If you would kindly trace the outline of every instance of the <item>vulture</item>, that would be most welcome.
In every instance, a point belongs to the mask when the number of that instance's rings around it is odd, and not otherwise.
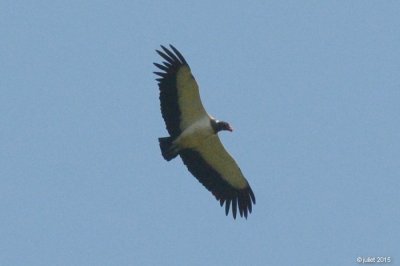
[[[206,112],[200,99],[199,88],[188,64],[183,56],[174,46],[170,45],[170,49],[161,45],[161,49],[155,51],[166,61],[153,64],[162,71],[153,72],[158,76],[159,96],[162,116],[165,122],[169,136],[158,138],[163,158],[168,161],[172,160],[179,155],[191,174],[206,188],[212,193],[222,206],[225,204],[225,212],[227,216],[231,207],[233,218],[236,219],[238,208],[240,216],[246,218],[252,210],[252,204],[256,203],[255,196],[249,184],[238,165],[224,147],[217,133],[224,130],[233,131],[229,123],[215,119]]]

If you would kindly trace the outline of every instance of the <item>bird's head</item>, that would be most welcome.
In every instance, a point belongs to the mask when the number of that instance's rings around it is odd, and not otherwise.
[[[219,121],[217,120],[215,124],[214,130],[215,130],[217,134],[219,131],[226,130],[232,132],[233,130],[233,129],[230,125],[230,124],[224,121]]]

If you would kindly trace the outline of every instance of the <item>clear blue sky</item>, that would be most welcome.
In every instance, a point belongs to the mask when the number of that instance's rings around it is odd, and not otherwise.
[[[230,1],[0,1],[0,265],[356,265],[357,256],[391,256],[395,266],[400,258],[400,1],[261,1],[257,4],[234,4]],[[248,220],[227,218],[218,203],[185,168],[180,159],[167,163],[160,155],[157,138],[167,135],[159,109],[158,91],[152,63],[161,61],[154,49],[171,42],[185,55],[200,86],[203,101],[210,114],[233,125],[236,131],[221,134],[222,141],[238,162],[256,194],[257,202]]]

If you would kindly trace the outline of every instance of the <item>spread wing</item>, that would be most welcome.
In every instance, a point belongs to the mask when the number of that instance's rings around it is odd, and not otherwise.
[[[228,215],[231,204],[233,217],[236,218],[237,208],[238,207],[240,215],[246,218],[252,210],[252,203],[255,204],[256,202],[254,194],[252,190],[237,164],[231,156],[225,149],[217,135],[214,135],[206,140],[201,146],[195,149],[186,149],[180,152],[180,156],[190,172],[220,201],[221,207],[225,202],[225,207],[226,215]]]
[[[157,79],[159,85],[161,110],[163,118],[166,124],[166,127],[170,135],[175,138],[189,126],[200,118],[207,114],[203,106],[200,98],[198,85],[192,74],[189,66],[180,52],[170,44],[170,50],[161,45],[163,51],[155,50],[165,61],[161,64],[155,63],[153,64],[163,72],[153,72],[157,75],[161,77]]]

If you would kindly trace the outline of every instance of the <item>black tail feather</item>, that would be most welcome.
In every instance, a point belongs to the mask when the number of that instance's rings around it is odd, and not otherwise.
[[[159,143],[161,150],[162,156],[163,156],[165,160],[169,161],[176,157],[178,154],[178,153],[175,148],[174,150],[173,143],[173,138],[171,137],[162,137],[164,138],[159,138]]]

